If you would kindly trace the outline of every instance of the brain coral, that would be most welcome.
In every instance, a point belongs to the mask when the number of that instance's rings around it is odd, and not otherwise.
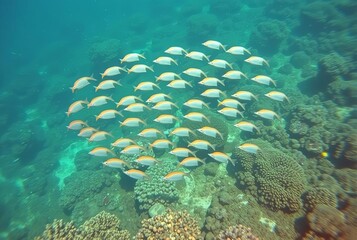
[[[185,211],[181,212],[176,212],[169,209],[165,215],[159,215],[149,219],[144,219],[142,222],[142,226],[136,236],[136,240],[147,239],[178,239],[191,240],[200,239],[201,232],[197,222],[190,214]]]
[[[238,180],[241,186],[243,186],[244,190],[254,196],[257,196],[259,203],[264,205],[273,210],[281,210],[289,212],[293,212],[299,210],[301,206],[301,195],[304,190],[306,182],[305,175],[301,166],[288,155],[271,147],[269,143],[259,140],[250,141],[256,144],[262,149],[256,154],[247,153],[237,148],[234,154],[237,159],[239,172],[238,173]]]

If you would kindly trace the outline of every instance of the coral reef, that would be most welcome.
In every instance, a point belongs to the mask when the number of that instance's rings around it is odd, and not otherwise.
[[[318,1],[319,2],[313,2],[304,6],[301,11],[300,20],[301,27],[307,32],[315,34],[328,31],[340,29],[339,25],[343,23],[343,19],[341,14],[335,9],[331,3]]]
[[[89,50],[89,57],[94,67],[101,67],[100,71],[104,71],[105,69],[104,68],[108,66],[112,65],[112,63],[117,61],[119,54],[117,49],[121,49],[121,42],[117,39],[96,39],[92,44]]]
[[[120,221],[117,217],[104,211],[99,213],[77,228],[74,226],[73,222],[65,223],[61,220],[54,220],[53,224],[48,224],[45,230],[41,236],[35,237],[35,240],[59,240],[66,239],[70,240],[99,239],[106,239],[111,240],[118,239],[127,240],[131,239],[128,231],[124,230],[120,230]]]
[[[309,56],[303,51],[298,51],[293,54],[290,59],[290,63],[296,68],[300,69],[309,64],[310,60]]]
[[[62,192],[59,200],[61,205],[63,209],[66,213],[70,213],[73,209],[77,203],[98,193],[104,188],[110,186],[114,183],[114,179],[107,174],[101,171],[91,171],[83,170],[85,171],[76,172],[71,175],[65,179],[65,186]]]
[[[165,181],[161,180],[167,173],[172,171],[175,169],[175,165],[170,161],[165,160],[165,162],[162,162],[149,167],[146,172],[150,177],[150,179],[146,181],[137,181],[134,190],[136,199],[139,205],[139,210],[147,210],[151,208],[155,203],[160,203],[166,206],[169,204],[178,200],[178,192],[175,186],[175,182]]]
[[[234,14],[238,14],[242,5],[239,1],[231,0],[227,0],[223,2],[219,0],[210,0],[210,12],[214,14],[218,17],[220,17]]]
[[[59,240],[66,239],[70,240],[74,239],[77,235],[77,230],[73,222],[65,223],[61,220],[55,219],[52,224],[47,224],[45,229],[41,236],[35,237],[35,240]]]
[[[337,199],[335,195],[330,191],[326,188],[319,187],[315,187],[305,192],[303,197],[304,201],[304,207],[307,211],[311,211],[317,206],[315,205],[322,204],[327,205],[332,207],[336,207],[337,205]]]
[[[142,226],[136,236],[136,240],[147,239],[151,240],[158,239],[179,239],[192,240],[199,239],[201,232],[197,222],[188,212],[184,211],[180,212],[176,212],[170,209],[168,209],[166,214],[153,217],[149,219],[144,219],[142,222]]]
[[[256,29],[252,33],[250,37],[249,45],[259,50],[259,52],[269,55],[276,53],[279,49],[283,41],[288,37],[289,31],[287,27],[284,22],[277,20],[270,20],[261,23],[257,25]]]
[[[219,22],[216,16],[212,14],[203,13],[199,13],[191,16],[187,19],[187,40],[190,42],[201,42],[210,37],[208,36],[212,36],[215,34],[218,23]]]
[[[315,207],[313,211],[307,214],[307,218],[310,229],[318,236],[323,237],[323,239],[342,239],[344,231],[345,225],[345,221],[344,214],[335,208],[327,205],[320,204]]]
[[[247,153],[237,148],[234,154],[235,158],[239,159],[238,169],[240,169],[237,175],[239,184],[243,187],[246,192],[257,198],[260,203],[275,211],[280,210],[291,212],[298,211],[301,207],[301,195],[304,190],[306,182],[304,172],[300,165],[289,156],[276,149],[272,148],[270,144],[264,141],[258,140],[254,140],[250,142],[257,144],[261,149],[257,154],[253,154]]]
[[[130,235],[128,231],[124,230],[120,230],[120,220],[116,216],[103,211],[98,214],[87,221],[78,228],[80,237],[81,235],[83,239],[121,239],[125,240],[126,239],[130,239]]]
[[[221,232],[220,233],[217,237],[217,240],[225,240],[229,239],[244,240],[258,240],[259,238],[254,235],[253,234],[250,228],[239,224],[240,225],[232,226]]]

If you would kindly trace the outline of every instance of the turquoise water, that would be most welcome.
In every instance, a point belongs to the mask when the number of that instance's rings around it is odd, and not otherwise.
[[[1,64],[0,123],[1,127],[0,208],[0,239],[32,239],[42,235],[42,239],[74,239],[85,236],[89,239],[129,239],[128,235],[141,239],[189,238],[194,239],[222,239],[242,237],[242,231],[238,224],[251,228],[252,234],[262,239],[351,239],[356,228],[357,131],[356,114],[357,95],[356,68],[356,16],[357,4],[353,1],[259,1],[210,0],[206,1],[91,1],[36,2],[6,1],[1,9]],[[206,149],[188,148],[200,161],[197,166],[183,167],[178,165],[184,158],[170,153],[175,147],[186,148],[196,140],[206,140],[212,145]],[[95,142],[77,136],[79,131],[65,128],[74,120],[83,120],[89,126],[109,133],[106,140]],[[226,61],[221,68],[205,60],[195,60],[184,56],[165,53],[168,47],[181,47],[188,52],[197,51],[205,54],[209,60],[221,59]],[[85,108],[68,116],[69,106],[77,100],[91,100],[98,96],[112,97],[104,106]],[[142,112],[133,113],[115,105],[121,98],[132,95],[142,99],[146,107]],[[142,148],[139,155],[120,154],[123,149],[110,146],[117,138],[129,138]],[[168,100],[178,107],[163,111],[152,109],[154,104],[144,102],[155,93],[169,94]],[[156,77],[165,72],[173,72],[186,81],[184,89],[169,88],[166,81],[156,81]],[[227,98],[238,100],[243,104],[229,111],[237,115],[228,117],[219,112],[224,106],[217,104]],[[72,93],[70,89],[77,79],[86,76],[96,78],[89,85]],[[123,116],[96,121],[96,115],[107,109],[118,110]],[[119,158],[127,163],[123,170],[102,165],[111,157]],[[102,80],[113,80],[121,82],[113,89],[94,91]],[[100,157],[87,154],[97,147],[107,147],[115,156]],[[230,65],[247,76],[240,79],[227,79],[222,76],[230,70]],[[100,74],[113,65],[125,68],[120,74],[102,78]],[[167,149],[158,149],[150,146],[156,139],[166,139],[174,144]],[[193,109],[183,104],[191,99],[202,100],[209,108]],[[205,75],[223,80],[216,86],[205,86],[199,83]],[[158,162],[148,167],[134,161],[140,156],[152,156]],[[145,122],[137,127],[119,126],[127,118],[139,118]],[[143,64],[154,70],[143,73],[126,72],[136,64]],[[119,62],[129,52],[142,54],[138,62]],[[159,132],[157,137],[142,137],[137,134],[147,128],[156,128]],[[158,85],[149,91],[133,90],[142,82],[152,82]],[[171,132],[180,126],[192,130],[188,137],[176,136]],[[238,91],[247,91],[255,95],[250,101],[231,96]],[[123,173],[134,168],[148,176],[138,180]],[[177,64],[161,65],[152,61],[162,56],[171,57]],[[163,124],[153,120],[163,114],[173,115],[173,123]],[[207,136],[197,130],[204,127],[213,127],[220,133],[215,136]],[[261,65],[253,65],[244,60],[256,55],[267,61]],[[284,92],[283,102],[265,96],[270,91]],[[206,89],[219,89],[219,96],[210,98],[201,95]],[[255,125],[251,132],[235,126],[242,120]],[[166,181],[163,176],[175,171],[181,174],[177,181]],[[246,48],[243,54],[235,55],[225,51],[234,46]],[[183,72],[190,68],[202,69],[199,77],[190,76]],[[210,39],[223,44],[217,49],[202,45]],[[54,219],[63,219],[63,223],[74,222],[70,231]],[[273,120],[260,117],[267,110],[273,111]],[[262,74],[268,85],[250,79]],[[198,119],[187,119],[190,112],[198,112]],[[155,211],[164,212],[163,216],[153,217]],[[209,155],[218,151],[218,161]],[[249,149],[245,143],[254,144]]]

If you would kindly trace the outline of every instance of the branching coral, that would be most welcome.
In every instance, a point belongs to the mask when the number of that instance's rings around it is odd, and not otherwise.
[[[308,211],[310,211],[314,209],[316,205],[320,204],[324,204],[329,206],[336,207],[337,205],[337,199],[335,195],[327,189],[325,188],[320,187],[316,187],[309,190],[305,193],[304,194],[304,208]]]
[[[70,240],[74,239],[77,235],[77,230],[73,223],[74,222],[64,223],[63,220],[59,220],[55,219],[52,224],[47,224],[45,230],[41,236],[35,237],[35,240],[59,240],[66,239]]]
[[[175,201],[178,199],[178,192],[175,186],[174,182],[167,181],[163,181],[162,178],[169,172],[176,168],[170,161],[165,161],[149,167],[146,172],[150,177],[150,179],[146,181],[137,181],[134,189],[135,193],[135,197],[138,203],[141,210],[147,210],[156,203],[160,203],[166,205]]]
[[[271,147],[269,143],[262,141],[255,140],[254,142],[262,149],[256,154],[247,153],[239,149],[236,148],[235,155],[239,161],[239,168],[241,169],[238,174],[238,179],[241,186],[253,196],[258,196],[258,201],[262,204],[273,210],[282,210],[292,212],[299,210],[302,204],[300,197],[304,190],[306,182],[304,172],[300,165],[287,155]]]
[[[64,240],[62,239],[71,240],[100,239],[113,240],[118,239],[125,240],[129,240],[130,236],[129,232],[125,230],[120,230],[120,221],[117,217],[113,215],[103,211],[98,214],[87,221],[77,229],[74,225],[73,222],[65,223],[61,220],[54,220],[53,224],[48,224],[45,230],[42,235],[35,238],[35,240]]]
[[[77,203],[101,191],[104,187],[109,186],[113,184],[113,179],[109,177],[106,173],[98,171],[89,171],[85,170],[83,171],[75,172],[70,176],[65,179],[65,186],[61,194],[60,200],[60,204],[66,212],[71,212]]]
[[[229,228],[223,231],[218,235],[217,240],[226,240],[230,239],[243,240],[258,240],[258,236],[257,238],[252,232],[251,229],[247,227],[240,224],[238,225],[229,227]]]
[[[84,239],[124,239],[130,239],[130,235],[128,231],[124,230],[120,230],[120,220],[116,216],[103,211],[98,214],[87,221],[79,227],[79,235]]]
[[[137,235],[136,236],[136,240],[147,239],[151,240],[162,239],[177,239],[192,240],[199,239],[201,232],[197,222],[188,212],[184,211],[180,212],[176,212],[169,209],[165,215],[161,215],[148,219],[144,219],[142,222],[142,226]]]

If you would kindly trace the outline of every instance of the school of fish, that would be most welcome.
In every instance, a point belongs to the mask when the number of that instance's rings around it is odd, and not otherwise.
[[[135,162],[143,166],[148,166],[161,163],[156,158],[147,154],[148,148],[164,150],[182,160],[177,165],[178,169],[182,167],[188,168],[205,164],[205,160],[196,157],[195,150],[207,151],[207,159],[212,159],[219,162],[235,164],[231,157],[227,153],[216,151],[215,146],[206,140],[198,139],[187,143],[187,147],[176,147],[170,138],[174,136],[181,138],[196,136],[196,132],[200,132],[210,138],[218,138],[223,139],[223,135],[216,129],[210,126],[210,119],[199,110],[204,109],[210,109],[217,112],[230,119],[240,119],[233,125],[242,131],[253,132],[261,132],[254,123],[244,120],[245,102],[259,99],[256,95],[248,91],[239,90],[229,97],[225,92],[226,81],[235,81],[238,89],[240,79],[249,79],[246,74],[235,69],[235,64],[230,63],[223,59],[212,59],[204,53],[196,51],[188,51],[181,47],[173,46],[164,51],[165,56],[158,57],[151,62],[156,65],[160,65],[161,70],[167,67],[170,70],[157,72],[155,68],[139,62],[142,61],[149,62],[144,55],[137,53],[129,53],[120,60],[120,66],[113,66],[106,69],[101,75],[101,81],[90,76],[80,77],[70,88],[74,94],[90,85],[94,87],[93,93],[104,93],[110,90],[119,91],[124,84],[133,85],[129,82],[125,83],[125,75],[134,74],[145,79],[136,85],[132,94],[128,94],[117,101],[111,96],[103,95],[95,96],[90,100],[77,100],[68,107],[67,116],[75,116],[78,112],[102,106],[108,106],[108,108],[93,116],[96,122],[111,120],[115,122],[119,121],[118,127],[123,128],[138,129],[137,136],[151,140],[149,146],[142,146],[132,139],[123,136],[117,139],[109,132],[88,125],[87,121],[78,119],[71,121],[67,127],[70,130],[78,131],[78,137],[87,138],[89,142],[99,143],[108,140],[112,141],[110,146],[96,146],[88,153],[93,156],[106,158],[102,165],[114,168],[119,168],[127,175],[135,179],[151,179],[146,173],[139,169],[131,168],[130,163],[121,159],[121,154],[130,155],[136,158]],[[234,46],[227,49],[221,42],[210,40],[202,44],[212,51],[216,51],[233,56],[244,56],[244,63],[263,68],[270,68],[269,63],[262,57],[252,56],[249,50],[241,46]],[[185,91],[194,88],[199,84],[208,88],[199,95],[187,100],[181,105],[190,108],[190,112],[182,116],[176,116],[172,113],[180,108],[170,94],[174,91]],[[199,68],[192,67],[180,72],[171,71],[180,65],[181,61],[194,61],[227,71],[221,76],[212,76]],[[156,111],[157,116],[153,121],[169,127],[166,132],[151,127],[144,117],[147,111]],[[250,78],[250,80],[259,84],[276,87],[276,81],[266,75],[257,75]],[[279,115],[270,109],[260,109],[253,113],[260,117],[269,120],[280,119]],[[271,91],[263,95],[275,101],[290,103],[289,99],[284,93],[277,91]],[[163,177],[163,181],[179,181],[189,174],[185,171],[176,170]],[[179,125],[184,118],[190,121],[208,123],[204,127],[197,129],[184,128]],[[262,149],[252,143],[243,143],[238,148],[251,154],[255,154]],[[217,100],[217,110],[213,110],[206,102],[207,98]],[[155,79],[149,79],[144,73],[152,72],[156,75]],[[153,93],[146,99],[142,99],[140,92]],[[192,81],[184,80],[182,76],[192,79]],[[112,80],[119,77],[121,80]],[[126,113],[131,113],[129,118]],[[177,126],[171,129],[173,125]]]

